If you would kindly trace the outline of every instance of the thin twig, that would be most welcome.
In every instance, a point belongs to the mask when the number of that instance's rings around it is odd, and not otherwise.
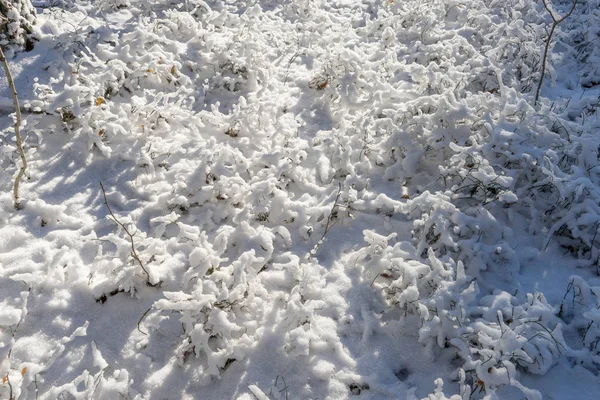
[[[5,376],[7,384],[8,384],[9,388],[9,400],[14,400],[13,394],[13,390],[11,382],[10,381],[9,374],[8,372],[6,376]]]
[[[338,202],[340,197],[342,185],[340,181],[339,184],[338,192],[335,199],[334,204],[328,217],[324,232],[319,242],[323,240],[328,232],[333,226],[332,224],[331,226],[331,221],[333,220],[335,211],[338,206]]]
[[[553,21],[552,26],[547,39],[545,46],[542,65],[540,81],[539,81],[534,102],[534,106],[536,106],[540,96],[541,89],[545,75],[547,59],[549,49],[553,34],[557,26],[571,15],[575,8],[579,0],[574,0],[571,8],[566,15],[561,18],[557,19],[553,12],[550,8],[547,3],[548,0],[542,0],[543,5],[550,15]]]
[[[554,342],[559,354],[563,354],[560,349],[559,346],[563,348],[566,352],[567,350],[564,345],[557,340],[553,335],[551,331],[537,320],[524,320],[523,323],[531,323],[539,325],[539,326],[545,330],[547,334],[551,337]]]
[[[314,247],[311,253],[314,255],[318,249],[319,246],[322,242],[329,231],[334,226],[337,221],[332,223],[332,222],[335,217],[337,208],[338,208],[338,204],[341,193],[342,186],[341,182],[338,182],[339,186],[337,194],[333,205],[327,220],[324,232],[320,239]]]
[[[1,46],[0,47],[0,61],[3,65],[6,74],[9,87],[11,91],[16,115],[15,128],[16,146],[20,156],[22,163],[20,170],[15,179],[13,188],[14,200],[14,206],[17,210],[21,208],[19,201],[19,184],[27,168],[27,162],[22,145],[22,138],[20,132],[20,128],[22,120],[21,110],[19,105],[18,96],[12,75],[10,72],[7,61]]]
[[[284,388],[279,391],[280,393],[283,391],[285,391],[285,399],[288,400],[289,400],[288,393],[288,388],[287,383],[282,375],[278,375],[276,379],[275,385],[277,385],[278,378],[281,377],[282,380],[284,384]]]
[[[145,316],[149,313],[153,306],[150,306],[143,314],[138,321],[137,326],[138,331],[143,334],[147,336],[149,334],[141,330],[140,325]]]
[[[104,187],[100,180],[100,185],[103,195],[104,199],[104,203],[109,211],[110,215],[115,223],[122,227],[125,232],[129,237],[130,242],[131,246],[131,255],[139,264],[146,275],[147,279],[147,284],[150,286],[155,286],[157,285],[150,282],[150,276],[144,264],[137,253],[135,247],[134,238],[126,226],[117,219],[109,205]]]

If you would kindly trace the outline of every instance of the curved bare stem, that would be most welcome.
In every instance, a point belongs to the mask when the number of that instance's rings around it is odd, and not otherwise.
[[[19,105],[18,96],[12,76],[9,69],[8,63],[1,47],[0,48],[0,61],[4,68],[13,100],[13,102],[16,114],[15,130],[16,144],[18,152],[22,161],[20,170],[15,179],[13,188],[14,200],[14,204],[15,208],[19,209],[21,208],[19,200],[19,185],[21,180],[27,169],[27,162],[22,145],[23,144],[20,132],[20,128],[22,120],[21,110]]]
[[[551,8],[549,6],[547,2],[551,0],[542,0],[543,5],[550,15],[553,21],[551,29],[546,42],[543,57],[541,73],[540,81],[538,83],[536,94],[534,102],[534,106],[537,105],[540,95],[543,82],[545,75],[547,59],[549,49],[553,34],[557,26],[571,15],[575,8],[579,0],[573,0],[573,3],[569,11],[563,17],[557,18]]]

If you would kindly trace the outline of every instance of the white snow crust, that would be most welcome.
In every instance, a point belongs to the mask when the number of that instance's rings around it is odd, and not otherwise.
[[[600,387],[600,0],[582,0],[554,33],[539,104],[533,104],[551,18],[540,0],[57,0],[36,2],[38,39],[32,52],[6,49],[22,105],[26,155],[30,165],[21,188],[22,210],[13,208],[12,184],[20,165],[14,137],[14,110],[4,74],[0,83],[0,399],[445,399],[597,399]],[[571,2],[554,0],[552,8],[556,16],[568,12]]]

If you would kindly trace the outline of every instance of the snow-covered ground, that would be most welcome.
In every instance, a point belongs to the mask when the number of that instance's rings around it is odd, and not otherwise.
[[[600,93],[600,0],[582,0],[554,34],[539,104],[533,106],[545,42],[552,20],[540,1],[529,0],[60,0],[37,2],[39,39],[32,52],[7,52],[24,110],[28,179],[22,185],[23,210],[14,210],[11,187],[20,164],[14,141],[12,105],[4,74],[0,83],[0,399],[126,399],[596,399],[600,390]],[[554,13],[563,15],[570,7],[570,1],[554,1]]]

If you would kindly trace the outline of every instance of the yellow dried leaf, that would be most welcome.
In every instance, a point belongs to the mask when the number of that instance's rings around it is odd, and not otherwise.
[[[151,69],[147,69],[146,71],[147,73],[151,73],[154,71]]]
[[[8,382],[8,375],[4,376],[2,379],[2,383],[4,384]]]
[[[486,389],[485,384],[481,379],[477,378],[477,382],[475,383],[475,387],[480,387],[483,392],[485,393],[487,392]]]
[[[23,376],[25,375],[27,371],[27,367],[23,367],[21,371],[21,375]]]
[[[104,98],[102,97],[98,97],[95,102],[96,106],[100,106],[101,104],[105,104],[106,102]]]
[[[98,135],[102,137],[105,133],[105,130],[104,129],[100,129],[100,132],[99,130]]]
[[[409,195],[407,194],[405,194],[400,198],[405,199],[409,199]]]
[[[176,70],[175,67],[176,66],[172,66],[170,70],[170,73],[174,75],[175,75]]]

